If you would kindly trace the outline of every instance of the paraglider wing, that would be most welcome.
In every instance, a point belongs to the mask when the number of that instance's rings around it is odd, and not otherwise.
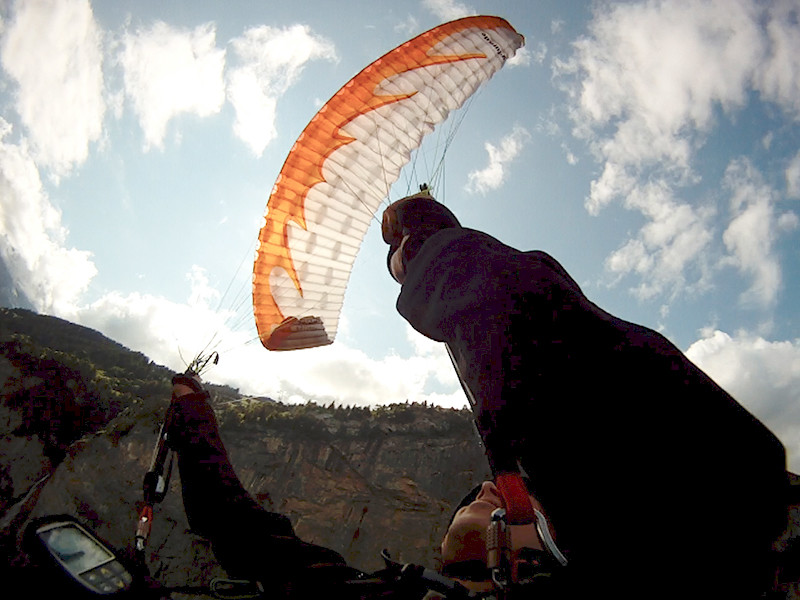
[[[458,108],[522,46],[525,40],[504,19],[479,15],[440,25],[394,49],[365,68],[333,96],[312,119],[291,149],[269,198],[254,266],[253,287],[254,315],[262,344],[270,350],[286,350],[319,346],[333,342],[349,274],[360,245],[374,214],[423,138],[453,110]]]

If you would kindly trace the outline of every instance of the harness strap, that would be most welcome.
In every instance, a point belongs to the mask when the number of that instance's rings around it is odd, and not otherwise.
[[[506,518],[509,525],[523,525],[533,523],[537,520],[529,497],[529,493],[525,484],[519,472],[506,472],[497,474],[495,480],[496,485],[503,499],[506,509]]]

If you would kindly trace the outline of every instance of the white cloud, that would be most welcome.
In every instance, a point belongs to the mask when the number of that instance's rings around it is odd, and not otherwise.
[[[89,253],[66,247],[67,232],[61,222],[61,214],[52,204],[43,189],[38,169],[24,144],[20,146],[6,143],[5,139],[11,132],[11,126],[0,116],[0,239],[0,252],[17,286],[32,302],[39,312],[69,315],[97,272]]]
[[[396,403],[429,401],[442,406],[460,408],[466,407],[467,403],[443,345],[425,339],[409,327],[407,333],[415,348],[413,353],[406,357],[395,354],[375,358],[337,341],[331,346],[303,351],[275,353],[264,350],[258,343],[236,349],[221,360],[216,375],[222,380],[251,393],[265,393],[276,399],[299,402],[313,399],[318,402],[365,406]]]
[[[511,68],[521,66],[529,66],[532,61],[538,64],[542,64],[543,63],[547,53],[547,49],[545,43],[539,43],[534,54],[526,47],[524,46],[518,49],[514,55],[506,62],[506,66]]]
[[[800,151],[792,158],[785,172],[787,188],[787,195],[791,198],[800,198]]]
[[[672,289],[672,294],[688,285],[703,287],[706,283],[708,265],[703,262],[704,254],[712,239],[711,210],[706,208],[695,208],[674,198],[668,185],[662,181],[653,181],[646,185],[632,188],[626,199],[626,207],[639,211],[646,216],[648,221],[635,238],[630,240],[606,259],[606,267],[611,273],[619,277],[630,274],[636,275],[642,280],[633,292],[641,299],[649,299]],[[692,281],[686,281],[691,264],[696,269]]]
[[[777,229],[782,232],[790,232],[796,230],[800,224],[800,217],[796,214],[789,211],[778,216],[777,221]]]
[[[462,3],[455,0],[423,0],[423,5],[433,14],[444,21],[448,21],[478,14],[475,10]]]
[[[76,165],[84,162],[88,156],[89,144],[100,138],[105,110],[103,91],[101,36],[88,0],[35,0],[17,2],[14,6],[13,17],[5,29],[1,46],[3,68],[17,83],[16,107],[30,140],[31,151],[40,165],[49,167],[56,177],[66,174]]]
[[[687,356],[772,430],[781,440],[787,448],[789,470],[800,472],[800,340],[788,341],[770,341],[744,332],[733,336],[718,330],[706,332],[703,338],[692,344],[686,352]]]
[[[512,132],[503,137],[498,148],[487,141],[485,145],[489,160],[489,164],[481,170],[473,171],[468,174],[468,181],[465,187],[468,192],[485,194],[502,186],[507,174],[508,165],[518,156],[531,137],[528,131],[520,126],[515,126]]]
[[[77,310],[74,316],[75,321],[103,332],[107,336],[131,349],[142,353],[155,362],[177,371],[183,371],[198,353],[216,350],[225,355],[228,370],[237,368],[236,361],[227,356],[229,351],[238,353],[251,347],[256,334],[246,328],[231,329],[231,323],[240,321],[240,316],[227,307],[220,308],[220,292],[209,285],[204,269],[194,265],[186,277],[188,287],[186,301],[173,301],[157,295],[140,293],[124,294],[114,291]],[[243,382],[230,382],[238,387]],[[259,373],[263,373],[263,369],[255,369]]]
[[[378,358],[371,357],[338,341],[331,346],[293,352],[269,352],[258,343],[248,306],[243,309],[248,315],[218,309],[220,293],[209,285],[202,268],[193,267],[187,278],[189,288],[186,302],[176,302],[152,295],[111,293],[79,311],[75,319],[84,325],[98,329],[113,339],[176,371],[183,370],[199,351],[219,351],[220,363],[208,371],[206,378],[214,382],[233,386],[250,395],[264,395],[287,402],[315,402],[367,406],[425,400],[449,407],[466,407],[466,401],[443,346],[426,339],[408,327],[408,335],[416,350],[408,358],[393,354]],[[249,323],[249,326],[231,328],[231,323]]]
[[[408,15],[404,21],[400,22],[394,26],[394,31],[401,34],[411,36],[419,32],[419,24],[417,20],[413,15]]]
[[[764,181],[762,176],[747,159],[737,159],[728,166],[722,188],[730,193],[728,223],[721,237],[728,254],[718,260],[712,251],[715,235],[714,217],[719,216],[710,206],[693,206],[676,198],[669,184],[661,179],[641,184],[629,181],[623,205],[642,214],[647,221],[637,234],[606,258],[606,269],[618,279],[627,275],[636,275],[640,281],[633,290],[636,296],[645,301],[663,293],[673,296],[687,288],[703,289],[709,286],[713,268],[717,261],[724,266],[733,266],[751,282],[741,298],[745,304],[765,308],[773,307],[781,287],[782,277],[780,262],[775,250],[775,243],[780,232],[793,231],[799,219],[792,213],[777,214],[775,203],[777,195]],[[607,172],[614,165],[608,163]]]
[[[698,136],[712,127],[715,106],[731,110],[744,104],[748,82],[765,51],[765,42],[758,25],[757,12],[749,1],[710,1],[662,0],[643,4],[619,4],[596,16],[590,27],[591,35],[576,42],[575,68],[582,74],[574,116],[581,133],[590,138],[600,158],[633,175],[646,166],[657,165],[677,181],[683,181],[691,176],[690,158]],[[623,195],[627,190],[612,188],[611,195]],[[589,203],[601,204],[593,195]]]
[[[168,121],[182,114],[192,114],[203,117],[218,113],[225,101],[223,72],[225,61],[225,51],[215,47],[216,32],[212,24],[201,25],[192,30],[177,29],[161,21],[155,23],[148,29],[124,34],[123,39],[123,49],[119,58],[124,71],[125,94],[133,104],[133,108],[139,119],[145,136],[145,148],[163,148]]]
[[[466,399],[457,384],[450,386],[451,393],[428,392],[429,381],[437,376],[436,366],[452,369],[442,348],[435,352],[404,357],[393,354],[379,358],[369,357],[360,350],[347,347],[336,341],[333,346],[307,351],[265,356],[263,350],[259,350],[262,363],[271,365],[269,371],[274,367],[279,375],[279,394],[302,401],[312,399],[322,403],[332,402],[363,406],[407,402],[436,401],[438,405],[461,408],[466,406]]]
[[[637,181],[624,167],[613,161],[606,161],[603,171],[599,178],[591,182],[591,193],[586,202],[586,207],[590,214],[597,215],[606,206],[619,197],[627,197],[635,188]]]
[[[747,160],[742,159],[734,162],[728,167],[724,183],[726,188],[731,192],[730,206],[732,218],[723,235],[723,241],[731,255],[729,261],[737,267],[741,273],[751,276],[753,282],[742,298],[743,302],[768,307],[776,301],[782,278],[780,264],[774,250],[778,221],[774,208],[774,191],[764,183],[763,178]]]
[[[765,28],[768,41],[768,56],[755,74],[756,86],[765,96],[781,106],[796,117],[800,117],[800,7],[795,0],[775,0],[769,4]]]
[[[645,225],[606,260],[612,274],[635,274],[642,279],[635,291],[641,298],[663,293],[674,295],[685,283],[705,285],[709,267],[707,251],[714,240],[709,208],[678,198],[679,191],[699,180],[695,168],[695,154],[715,127],[718,110],[732,116],[749,101],[754,90],[791,113],[798,113],[800,61],[797,3],[789,0],[763,4],[752,0],[657,0],[633,3],[605,3],[597,5],[588,35],[575,43],[571,60],[555,61],[557,78],[567,84],[575,135],[586,140],[602,165],[601,175],[592,182],[585,208],[593,215],[614,202],[645,216]],[[748,297],[764,306],[772,301],[781,277],[771,250],[775,227],[791,226],[791,215],[775,217],[771,202],[740,204],[726,232],[724,242],[741,272],[754,280]],[[794,164],[787,171],[788,190],[795,190]],[[746,228],[759,227],[759,238]],[[757,238],[762,245],[754,249]]]
[[[295,83],[307,62],[319,59],[333,61],[337,58],[333,44],[325,39],[315,35],[306,26],[296,25],[284,29],[262,26],[248,30],[240,37],[230,42],[239,65],[228,71],[227,95],[236,112],[235,133],[251,150],[255,155],[260,156],[265,148],[276,135],[275,123],[277,102],[280,96]]]
[[[209,338],[211,326],[220,318],[203,310],[191,310],[188,305],[169,301],[152,295],[135,293],[127,295],[116,292],[111,292],[79,310],[75,317],[77,322],[101,331],[107,336],[133,350],[141,352],[156,362],[178,371],[185,369],[195,353],[204,347]]]
[[[210,284],[205,269],[197,265],[193,265],[191,270],[186,277],[190,283],[191,291],[188,301],[189,306],[198,306],[211,307],[212,303],[217,306],[221,299],[221,294],[214,288]]]

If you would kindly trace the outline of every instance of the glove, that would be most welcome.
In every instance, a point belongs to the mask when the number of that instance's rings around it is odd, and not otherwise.
[[[405,267],[416,255],[424,243],[429,237],[442,229],[453,227],[460,227],[459,221],[447,207],[433,199],[426,189],[419,193],[399,200],[390,205],[384,212],[382,220],[382,237],[389,246],[387,265],[392,276],[399,281],[398,272],[405,272]],[[401,256],[395,259],[396,264],[392,266],[392,258],[402,245]]]
[[[219,449],[224,453],[219,435],[218,426],[213,410],[208,401],[210,396],[197,379],[186,374],[179,374],[173,377],[173,392],[170,406],[165,417],[167,436],[167,443],[172,450],[180,454],[190,451],[197,451],[202,447],[206,452],[209,447]]]

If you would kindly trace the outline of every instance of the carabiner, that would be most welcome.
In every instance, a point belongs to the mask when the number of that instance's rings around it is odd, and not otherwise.
[[[511,582],[511,571],[510,542],[506,519],[506,509],[498,508],[492,512],[490,524],[487,528],[486,539],[487,567],[490,571],[492,580],[499,589],[505,589]]]

